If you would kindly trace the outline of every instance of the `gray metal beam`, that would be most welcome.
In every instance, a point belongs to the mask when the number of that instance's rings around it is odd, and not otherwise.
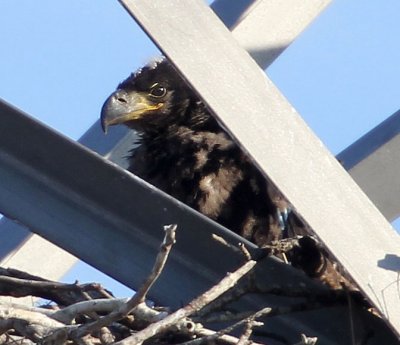
[[[279,0],[242,0],[233,2],[229,0],[217,0],[212,3],[211,7],[228,27],[232,29],[234,36],[242,46],[246,48],[263,69],[267,67],[315,17],[331,0],[303,0],[300,7],[297,0],[291,0],[283,3]],[[36,262],[35,252],[43,252],[39,238],[29,243],[30,234],[21,226],[7,219],[3,219],[0,223],[0,240],[2,244],[12,241],[15,246],[10,248],[2,246],[0,254],[0,264],[23,269],[20,265],[20,258],[25,257],[28,264]],[[130,148],[133,141],[132,135],[121,128],[113,129],[106,138],[100,130],[100,125],[96,122],[82,137],[79,142],[124,167],[127,163],[125,157],[126,153]],[[57,272],[44,266],[40,266],[40,271],[33,271],[39,268],[30,266],[30,273],[34,272],[53,280],[57,280],[70,268],[74,261],[70,259],[70,255],[60,250],[58,261],[65,263],[58,266]],[[50,244],[43,240],[43,249],[50,250]],[[51,251],[55,256],[58,249],[53,246]],[[13,248],[18,248],[18,257],[14,251]],[[11,251],[14,255],[8,255]]]
[[[77,262],[77,258],[46,240],[32,233],[23,225],[4,217],[0,221],[0,265],[6,267],[11,267],[26,271],[32,274],[41,276],[51,280],[58,280]],[[80,143],[100,154],[104,155],[117,146],[121,139],[126,134],[126,130],[120,128],[112,132],[106,138],[96,122],[80,140]],[[54,265],[48,265],[49,260]],[[114,153],[118,153],[117,149]],[[46,253],[45,257],[42,253]]]
[[[182,251],[182,256],[174,257],[177,262],[176,270],[170,274],[175,278],[168,282],[167,287],[175,301],[168,301],[173,305],[177,305],[177,296],[182,294],[178,276],[188,276],[192,263],[187,267],[185,263],[191,261],[184,256],[188,254],[186,248],[178,243],[188,241],[186,237],[192,232],[201,237],[196,242],[196,246],[203,252],[204,260],[209,263],[209,250],[201,244],[208,242],[209,233],[224,230],[204,217],[197,217],[197,222],[192,220],[193,211],[170,197],[164,194],[112,163],[81,145],[59,135],[3,102],[0,103],[0,210],[11,219],[15,219],[49,240],[97,267],[131,287],[137,287],[151,266],[163,235],[161,226],[178,221],[179,225],[177,252]],[[199,272],[201,285],[215,278],[213,269],[209,270],[201,263]],[[225,270],[232,266],[232,255],[229,259],[220,258],[220,265]],[[198,281],[193,285],[189,282],[187,291],[199,291]],[[239,241],[239,236],[228,234],[232,240]],[[211,250],[218,247],[215,243]]]
[[[0,221],[0,265],[4,267],[11,267],[44,277],[51,280],[59,280],[68,272],[78,259],[66,251],[56,246],[47,240],[32,233],[23,225],[4,217]],[[79,142],[104,156],[119,145],[117,145],[126,134],[126,130],[120,128],[112,132],[106,138],[96,122],[82,137]],[[31,300],[27,298],[26,303],[31,304]],[[119,150],[115,150],[114,154],[118,154]],[[52,265],[46,264],[50,261]],[[42,253],[46,253],[45,257]],[[126,138],[128,140],[129,134]]]
[[[400,111],[398,111],[351,145],[337,156],[347,170],[358,184],[374,203],[386,218],[391,221],[395,220],[400,214],[400,178],[399,180],[400,166],[399,154],[400,148]]]
[[[230,0],[217,0],[212,3],[211,7],[214,11],[232,32],[233,36],[242,47],[249,53],[262,69],[266,69],[292,42],[318,15],[332,0],[304,0],[300,1],[296,0],[239,0],[234,1]]]
[[[202,292],[239,264],[241,258],[235,253],[211,240],[211,233],[219,234],[233,244],[243,239],[147,184],[99,155],[43,126],[7,104],[0,102],[0,211],[21,223],[57,245],[132,288],[137,288],[151,268],[163,234],[161,229],[163,225],[176,222],[179,226],[176,245],[161,278],[152,289],[150,298],[172,307],[177,307]],[[292,342],[297,341],[300,333],[312,334],[319,337],[321,344],[345,344],[349,336],[348,327],[348,308],[340,307],[301,313],[268,319],[266,330],[285,337]],[[271,258],[267,258],[257,268],[258,279],[267,287],[278,286],[294,289],[307,287],[318,292],[322,287],[309,280],[300,272]],[[383,339],[386,345],[397,344],[396,339],[375,319],[362,310],[354,311],[351,317],[358,321],[364,320],[356,329],[363,335],[366,325],[375,332],[369,344],[380,345]],[[250,296],[242,307],[255,309],[262,305],[273,305],[278,302],[271,296]],[[40,251],[39,255],[42,263],[57,268],[54,262],[49,263],[47,252]],[[279,298],[279,304],[295,303],[299,300]],[[257,253],[255,246],[244,241],[252,252]],[[325,320],[323,329],[320,320]],[[344,331],[337,333],[338,327]]]
[[[47,241],[43,242],[43,239],[37,235],[32,233],[27,229],[16,223],[5,219],[2,223],[1,231],[4,231],[8,234],[12,234],[15,230],[20,237],[15,236],[3,237],[6,241],[2,240],[1,247],[2,261],[1,265],[4,267],[14,267],[34,275],[40,275],[46,277],[51,277],[58,276],[60,267],[69,267],[78,260],[66,251],[60,256],[58,252],[59,248],[52,243]],[[27,251],[30,256],[28,261],[26,255]],[[24,231],[20,231],[21,226]],[[15,242],[17,238],[19,241]],[[48,265],[50,261],[52,264]]]
[[[60,279],[71,267],[77,260],[77,258],[52,243],[37,235],[32,233],[22,225],[3,217],[0,222],[0,233],[1,243],[0,248],[1,266],[16,268],[34,275],[38,275],[53,280]],[[24,298],[0,297],[1,301],[13,302],[21,304],[32,305],[34,299],[30,296]]]
[[[151,243],[150,249],[154,250],[154,246],[156,242],[158,247],[158,232],[151,233],[156,228],[152,226],[144,232],[140,232],[126,236],[126,230],[136,228],[134,227],[125,226],[125,222],[127,221],[126,210],[120,210],[122,213],[117,212],[118,216],[114,214],[111,218],[113,219],[112,223],[118,224],[114,226],[115,233],[104,232],[105,238],[103,235],[104,224],[98,227],[99,232],[87,232],[86,226],[97,225],[96,221],[103,223],[105,218],[107,222],[111,219],[106,215],[108,213],[103,214],[102,210],[94,212],[97,216],[99,212],[103,218],[92,219],[93,215],[93,207],[91,202],[85,203],[89,200],[92,201],[85,188],[74,188],[70,189],[70,179],[65,180],[63,176],[58,176],[52,172],[49,174],[43,174],[42,167],[36,164],[25,157],[20,157],[21,152],[5,149],[1,154],[1,161],[4,175],[1,175],[3,183],[7,183],[7,186],[2,186],[1,194],[4,198],[3,202],[5,205],[7,197],[10,197],[9,202],[13,200],[19,202],[26,207],[26,202],[31,202],[35,206],[30,215],[34,220],[29,222],[26,215],[20,214],[26,212],[25,207],[19,210],[15,207],[9,210],[9,215],[18,214],[22,219],[26,220],[28,225],[33,224],[39,227],[44,216],[46,229],[43,231],[43,235],[48,237],[60,244],[62,243],[68,248],[76,246],[68,240],[77,236],[75,231],[82,232],[84,241],[82,245],[79,244],[77,251],[82,251],[83,257],[88,257],[87,261],[91,263],[96,262],[94,258],[96,249],[99,250],[102,246],[94,241],[99,240],[99,234],[102,234],[100,242],[104,244],[104,252],[109,260],[115,258],[115,262],[111,263],[107,262],[103,257],[96,266],[125,282],[129,281],[127,285],[136,286],[145,272],[145,270],[136,267],[136,265],[149,264],[152,259],[150,256],[143,256],[143,246],[147,246]],[[172,273],[165,273],[169,277],[167,283],[161,282],[160,287],[156,287],[155,296],[158,294],[162,297],[164,302],[169,303],[165,300],[168,296],[164,292],[172,286],[169,285],[169,278],[177,280],[182,272],[191,274],[196,283],[190,282],[187,288],[191,289],[195,286],[204,286],[208,284],[203,284],[206,279],[204,279],[203,271],[211,277],[215,278],[216,275],[223,274],[219,267],[215,267],[218,272],[211,272],[214,268],[215,264],[220,260],[220,256],[211,260],[197,256],[197,247],[193,248],[189,245],[183,255],[179,250],[176,258],[171,262]],[[71,157],[73,164],[67,164],[72,162],[70,160],[64,163],[64,155],[70,155],[74,156],[79,151],[70,150],[65,148],[64,138],[55,139],[57,136],[53,133],[49,136],[53,139],[48,143],[54,144],[54,151],[59,157],[54,163],[61,164],[56,170],[62,167],[73,171],[73,178],[87,180],[85,174],[80,174],[82,167],[79,167],[80,159],[76,160]],[[126,260],[121,262],[121,257],[115,254],[112,249],[117,248],[117,244],[113,245],[112,239],[118,242],[131,241],[132,239],[136,240],[136,245],[131,247],[127,248],[129,253],[137,250],[131,259],[140,257],[142,259],[139,263]],[[299,331],[299,330],[310,333],[324,332],[318,328],[321,323],[321,313],[318,313],[315,317],[314,323],[304,320],[305,324],[301,325],[293,325],[289,327],[290,318],[282,322],[287,323],[285,331],[289,333],[293,333],[293,329]],[[36,133],[31,138],[29,128],[33,123],[29,121],[21,120],[15,112],[13,115],[18,121],[22,121],[18,129],[22,129],[25,125],[24,136],[29,144],[33,141],[37,140],[47,140],[49,132],[45,136],[37,135],[45,133],[40,131]],[[329,331],[335,333],[337,328],[345,328],[345,325],[340,326],[340,322],[347,324],[345,313],[330,310],[331,321],[336,321]],[[196,230],[195,235],[191,233],[184,238],[190,241],[185,244],[195,243],[196,247],[199,241],[204,241],[206,247],[205,251],[207,255],[210,251],[207,245],[209,245],[209,238],[203,234],[199,237],[192,238],[198,235]],[[40,160],[44,157],[47,165],[47,158],[55,159],[54,155],[48,152],[49,155],[44,154],[50,145],[45,141],[46,148],[40,146]],[[272,272],[276,269],[280,272],[290,268],[283,266],[275,269],[275,263],[267,265],[267,271],[264,277],[270,277]],[[344,340],[337,334],[332,334],[328,337],[335,340],[330,341],[323,339],[323,344],[344,343]],[[180,304],[181,300],[184,296],[180,288],[179,295],[172,293],[171,298],[176,300],[169,304],[174,305]],[[396,343],[393,339],[385,340],[386,334],[378,336],[376,344],[385,343],[385,344]],[[197,273],[199,262],[205,259],[206,266],[200,269],[201,277],[193,276],[193,272]],[[1,116],[0,121],[1,125],[0,132],[10,130],[9,126],[3,126],[8,120]],[[232,259],[232,255],[221,252],[219,248],[214,248],[211,243],[211,248],[217,253],[223,256],[228,255],[228,258]],[[299,279],[291,270],[286,278],[291,281]],[[120,179],[129,180],[126,174],[118,175],[112,175],[116,180]],[[0,109],[2,115],[11,110],[7,107]],[[135,212],[128,223],[137,221]],[[126,268],[129,264],[130,278],[125,279],[127,275]],[[61,233],[55,233],[53,229],[62,229]],[[8,137],[3,140],[12,140],[15,145],[15,139]],[[50,197],[50,201],[43,202],[46,197]],[[98,207],[97,198],[94,204],[96,205],[95,210]],[[30,149],[30,155],[37,147]],[[65,234],[69,229],[71,233],[69,236]],[[85,154],[81,153],[77,155],[84,155],[89,153],[84,150]],[[74,191],[72,199],[70,194],[71,190]],[[82,207],[82,210],[75,210],[76,207]],[[203,225],[199,227],[200,234]],[[202,245],[199,250],[205,250]],[[119,267],[124,272],[118,272]],[[271,323],[274,330],[274,320]],[[36,124],[35,129],[41,127]],[[185,207],[178,204],[178,208]],[[336,340],[335,336],[340,338],[340,340]],[[37,158],[37,153],[32,155]],[[21,182],[23,187],[28,187],[21,189]],[[81,203],[75,203],[78,199]],[[196,290],[190,290],[195,294]],[[178,267],[183,264],[184,268]],[[2,178],[8,176],[7,180]],[[107,147],[103,153],[107,152]],[[233,261],[238,258],[233,257]],[[133,279],[131,275],[136,275]],[[203,283],[198,283],[199,279]],[[171,292],[175,292],[174,287]],[[33,194],[37,193],[36,198]],[[101,166],[95,164],[98,168]],[[58,204],[53,201],[57,200]],[[136,211],[140,212],[140,208]],[[122,222],[120,218],[122,214]],[[273,283],[277,282],[273,279]],[[58,200],[59,196],[62,199]],[[192,228],[192,223],[189,227]],[[227,234],[228,238],[231,235]],[[94,248],[89,248],[94,245]],[[134,285],[133,281],[137,282]],[[77,195],[74,194],[78,191]],[[62,224],[63,222],[68,224]],[[10,156],[11,151],[13,152]]]
[[[243,239],[147,184],[99,155],[43,126],[7,104],[0,102],[0,210],[12,219],[16,219],[37,233],[132,288],[136,288],[148,273],[152,265],[162,237],[162,225],[175,222],[179,224],[177,242],[165,271],[150,293],[152,298],[172,307],[177,307],[202,292],[239,264],[241,259],[237,254],[211,240],[211,233],[218,233],[233,244]],[[333,308],[325,311],[309,312],[269,319],[266,330],[283,335],[293,343],[301,332],[318,335],[324,344],[344,343],[349,336],[348,331],[338,334],[337,327],[348,329],[347,308]],[[257,273],[266,286],[288,286],[292,288],[308,286],[311,290],[318,291],[323,288],[309,280],[299,271],[268,257],[258,268]],[[377,339],[370,344],[379,344],[383,338],[387,344],[396,344],[394,338],[366,313],[359,311],[356,318],[370,318],[367,324],[376,331]],[[253,309],[276,302],[276,298],[250,296],[244,306]],[[294,303],[293,299],[280,298],[279,303]],[[251,243],[245,242],[252,252],[257,253],[257,249]],[[321,329],[321,317],[327,318],[327,324]],[[48,255],[41,252],[42,259],[46,261]],[[339,318],[339,322],[333,323],[332,317]]]
[[[391,326],[400,334],[400,310],[397,306],[398,296],[396,289],[386,289],[398,279],[396,271],[385,268],[386,255],[400,255],[400,240],[386,220],[304,122],[269,79],[262,73],[257,65],[234,40],[229,32],[202,1],[170,1],[120,0],[123,4],[165,54],[172,61],[231,132],[251,155],[259,166],[291,201],[295,208],[342,264]],[[174,13],[173,18],[166,17],[164,13]],[[222,93],[220,85],[226,85]],[[384,290],[385,296],[377,296]],[[209,37],[219,37],[210,41]]]

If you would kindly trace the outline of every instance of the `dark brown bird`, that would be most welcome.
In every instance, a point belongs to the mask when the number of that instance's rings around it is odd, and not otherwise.
[[[174,68],[165,58],[149,64],[133,74],[119,85],[117,89],[106,101],[102,108],[101,121],[104,131],[111,125],[124,124],[138,132],[140,146],[131,153],[129,170],[135,174],[176,198],[261,247],[265,247],[283,238],[306,234],[305,228],[288,206],[287,202],[274,186],[260,173],[251,160],[240,148],[211,114],[207,107]],[[321,269],[326,267],[324,257],[313,239],[309,238],[305,243],[304,250],[300,244],[293,259],[294,265],[300,267],[311,276],[323,275]]]

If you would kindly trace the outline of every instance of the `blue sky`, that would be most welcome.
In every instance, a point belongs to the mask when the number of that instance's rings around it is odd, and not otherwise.
[[[0,0],[0,32],[1,36],[0,73],[0,97],[13,104],[45,124],[74,139],[78,139],[98,117],[103,102],[120,81],[138,67],[157,54],[157,50],[117,1],[73,0],[62,0],[56,1]],[[400,26],[398,22],[400,4],[399,0],[333,0],[332,4],[309,27],[279,58],[266,72],[334,155],[339,152],[400,108],[400,89],[397,84],[400,79]],[[66,277],[70,282],[77,278],[81,281],[100,280],[119,296],[127,292],[81,264]]]

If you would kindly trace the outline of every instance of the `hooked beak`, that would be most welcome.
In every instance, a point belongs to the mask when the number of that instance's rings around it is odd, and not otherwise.
[[[117,90],[107,98],[103,106],[101,112],[101,125],[104,132],[107,133],[108,126],[125,123],[129,121],[137,120],[150,111],[156,110],[162,107],[163,103],[155,104],[150,103],[147,97],[147,94],[138,92],[127,92],[123,90]]]

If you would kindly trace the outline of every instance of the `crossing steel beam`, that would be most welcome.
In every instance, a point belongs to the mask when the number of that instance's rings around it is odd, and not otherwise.
[[[392,221],[399,217],[400,213],[400,178],[399,180],[400,166],[399,154],[400,148],[400,111],[398,111],[355,142],[337,156],[349,173],[387,219]]]
[[[395,331],[400,335],[400,310],[397,306],[398,291],[386,288],[398,280],[397,270],[389,269],[385,264],[388,259],[387,255],[400,256],[400,240],[389,223],[309,128],[284,97],[250,57],[237,43],[227,29],[203,2],[194,0],[188,2],[170,1],[120,0],[125,7],[207,103],[216,115],[258,165],[290,200],[294,207],[346,269],[368,298],[382,314]],[[164,13],[175,13],[172,19]],[[385,290],[383,298],[377,294]],[[216,40],[209,39],[217,36]]]
[[[249,52],[262,68],[266,68],[296,37],[319,13],[331,0],[304,0],[300,6],[298,0],[291,0],[283,3],[279,0],[241,0],[233,2],[229,0],[217,0],[212,3],[211,8],[232,31],[235,38]],[[31,273],[41,275],[50,279],[57,280],[61,278],[76,261],[71,255],[58,249],[43,239],[37,238],[30,240],[31,235],[24,227],[13,222],[8,219],[4,218],[0,222],[0,242],[4,244],[13,242],[14,247],[3,245],[0,249],[0,264],[23,269],[29,269]],[[125,157],[126,153],[131,147],[133,140],[131,133],[127,133],[121,128],[113,129],[106,138],[101,131],[99,123],[95,123],[82,137],[79,142],[96,152],[107,157],[124,168],[127,164]],[[60,264],[57,271],[44,265],[33,265],[38,260],[35,254],[44,250],[49,253],[51,252]],[[21,265],[21,260],[26,261],[25,265]],[[264,35],[259,34],[264,31]]]
[[[165,274],[153,291],[153,297],[174,307],[202,291],[239,261],[238,257],[210,240],[210,232],[220,233],[235,243],[239,238],[102,158],[31,120],[12,107],[0,103],[0,210],[33,230],[131,287],[136,287],[147,273],[158,247],[161,225],[178,221],[180,229],[177,247]],[[365,289],[366,283],[373,293],[395,276],[397,243],[384,220],[297,116],[279,93],[227,34],[201,2],[191,1],[194,9],[177,1],[166,2],[124,1],[126,6],[139,6],[134,13],[189,80],[256,159],[261,167],[268,165],[266,171],[287,195],[303,216],[308,221]],[[206,80],[189,67],[194,61],[202,66],[201,56],[195,56],[190,62],[188,54],[208,48],[199,29],[204,26],[204,35],[213,34],[222,39],[223,46],[210,53],[209,58],[216,62],[215,78],[225,83],[235,82],[239,93],[252,86],[257,101],[254,110],[256,117],[246,117],[243,128],[226,118],[227,112],[234,113],[243,106],[235,103],[235,110],[223,100],[219,102],[212,95]],[[321,322],[320,314],[304,316],[303,321],[288,319],[271,321],[270,327],[295,335],[300,331],[316,333],[328,344],[343,343],[343,338],[335,332],[341,323],[347,324],[346,310],[332,310],[330,315],[336,322],[323,330],[318,328]],[[305,284],[314,290],[319,287],[289,267],[270,259],[262,267],[268,284]],[[177,46],[189,38],[174,30],[174,26],[161,16],[164,10],[176,11],[186,17],[179,17],[178,24],[199,39],[199,47],[188,44],[188,52],[181,56]],[[393,302],[394,292],[384,288],[383,299],[368,295],[391,320],[393,326],[397,326],[398,316],[389,303]],[[351,242],[336,248],[328,231],[337,230],[335,235],[343,233],[350,224],[354,233],[344,236]],[[154,21],[160,21],[176,34],[176,46],[153,27]],[[101,152],[118,161],[121,157],[114,148],[119,139],[130,140],[119,133],[113,142]],[[395,344],[397,339],[378,326],[376,343]],[[377,227],[384,230],[376,233],[379,240],[383,240],[380,253],[376,251],[372,242],[366,243],[365,239]],[[350,249],[357,251],[361,257],[366,247],[371,250],[364,266],[359,259],[348,256]],[[276,147],[262,147],[260,141],[264,134],[272,134]],[[364,267],[372,268],[371,272],[378,272],[378,278],[361,277]],[[189,25],[184,7],[199,20]],[[181,276],[192,276],[183,290]],[[296,179],[278,167],[283,162]],[[231,61],[220,54],[222,48],[227,48]],[[317,214],[322,208],[326,224],[322,223]],[[249,299],[249,305],[258,306],[261,300]],[[272,125],[267,133],[259,121]],[[321,199],[315,192],[332,192],[323,196],[328,200]],[[302,172],[291,168],[302,162]],[[330,212],[337,209],[340,223]],[[234,74],[230,77],[220,76],[227,71]],[[93,136],[87,134],[88,146]],[[311,195],[304,195],[304,187]],[[116,145],[123,151],[125,145]],[[383,278],[382,285],[375,280]],[[324,226],[330,229],[319,231]],[[257,250],[249,243],[251,250]],[[267,102],[271,109],[265,108]]]

